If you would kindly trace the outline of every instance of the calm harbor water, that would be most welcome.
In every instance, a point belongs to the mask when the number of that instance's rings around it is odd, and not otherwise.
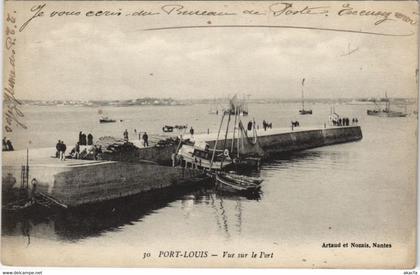
[[[90,253],[105,263],[111,259],[123,265],[127,263],[141,265],[143,252],[173,249],[208,250],[212,253],[220,254],[226,249],[268,249],[276,254],[275,259],[266,260],[279,264],[293,256],[297,262],[320,267],[327,262],[316,253],[323,242],[341,242],[346,241],[391,243],[395,249],[404,249],[413,240],[415,231],[415,190],[417,142],[417,118],[412,115],[405,118],[382,118],[367,116],[366,111],[371,105],[335,105],[335,111],[342,116],[357,117],[362,128],[363,136],[362,141],[313,149],[282,156],[262,164],[261,170],[253,173],[264,178],[260,197],[248,198],[218,194],[211,188],[195,188],[187,190],[175,190],[108,203],[97,208],[22,217],[3,217],[2,228],[3,250],[9,247],[20,249],[29,255],[39,255],[38,263],[60,262],[60,254],[83,258]],[[98,124],[98,108],[78,107],[46,107],[26,106],[24,110],[26,122],[30,127],[24,135],[20,130],[10,137],[18,149],[25,148],[31,140],[29,147],[52,147],[60,138],[70,145],[76,141],[79,131],[90,132],[96,137],[107,135],[121,136],[125,128],[134,136],[133,130],[160,133],[162,125],[187,124],[195,128],[196,132],[217,131],[219,117],[207,113],[208,105],[166,107],[109,107],[101,109],[107,116],[124,121],[111,124]],[[291,120],[299,120],[301,126],[321,126],[327,121],[330,108],[328,104],[315,104],[310,106],[315,113],[311,116],[298,116],[298,104],[253,104],[249,107],[251,115],[243,120],[254,117],[260,125],[263,119],[273,123],[273,127],[287,127]],[[41,255],[50,250],[58,253],[44,260]],[[331,256],[338,255],[345,252],[334,252]],[[155,253],[152,260],[159,260]],[[86,257],[87,264],[92,262]]]

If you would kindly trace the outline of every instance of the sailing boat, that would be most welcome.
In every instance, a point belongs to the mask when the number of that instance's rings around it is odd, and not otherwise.
[[[246,95],[248,99],[245,98],[245,94],[242,99],[243,100],[239,100],[235,94],[234,98],[235,98],[236,109],[232,109],[230,105],[231,103],[231,99],[229,99],[229,108],[228,106],[225,110],[224,108],[224,113],[227,114],[236,115],[236,112],[238,112],[238,115],[243,116],[248,116],[249,113],[248,108],[248,103],[250,95]]]
[[[404,113],[399,111],[393,111],[391,110],[390,101],[388,97],[387,98],[387,93],[385,93],[385,109],[381,109],[379,105],[378,105],[375,100],[376,109],[372,110],[367,110],[367,115],[383,117],[406,117],[408,113]]]
[[[214,99],[209,111],[209,114],[214,114],[218,115],[219,111],[218,112],[218,107],[219,107],[217,103],[216,99]]]
[[[264,152],[257,141],[257,137],[255,127],[255,120],[253,123],[253,138],[247,135],[240,119],[241,109],[242,104],[238,100],[235,95],[230,101],[230,106],[227,111],[222,113],[222,117],[220,123],[218,133],[212,150],[210,150],[208,144],[201,145],[195,142],[193,144],[185,142],[180,142],[175,158],[179,160],[181,167],[187,167],[206,171],[208,176],[214,178],[217,189],[222,191],[254,194],[258,191],[263,180],[257,177],[251,177],[238,174],[234,172],[224,172],[229,166],[250,165],[259,164],[262,156]],[[222,149],[217,149],[220,141],[220,136],[225,116],[228,116],[228,119]],[[232,115],[234,115],[234,129],[231,144],[228,144],[228,133]]]
[[[302,115],[310,115],[312,114],[312,110],[310,109],[305,110],[304,105],[304,86],[305,78],[303,78],[302,83],[302,109],[298,112]]]
[[[233,160],[237,159],[236,163],[240,163],[243,157],[246,156],[245,146],[242,147],[242,157],[241,156],[241,147],[239,141],[239,136],[236,140],[237,149],[236,150],[236,158],[234,153],[235,143],[234,145],[236,129],[237,131],[242,134],[242,144],[245,144],[244,138],[244,128],[239,118],[241,111],[242,104],[238,104],[236,94],[230,101],[230,109],[228,113],[228,119],[223,147],[224,152],[226,152],[225,156]],[[215,178],[216,188],[221,191],[245,193],[254,193],[258,191],[263,180],[260,178],[241,175],[232,172],[228,173],[221,171],[216,171],[214,174]],[[232,111],[234,115],[234,128],[230,154],[227,145],[227,139]],[[216,150],[222,123],[219,128],[218,136],[213,149],[212,162],[210,168],[212,167],[214,157]],[[255,152],[250,152],[254,155],[263,154],[262,149],[258,150],[258,144],[256,141],[254,145],[256,149]],[[224,158],[221,159],[221,167],[223,167]],[[247,135],[245,141],[249,141]]]

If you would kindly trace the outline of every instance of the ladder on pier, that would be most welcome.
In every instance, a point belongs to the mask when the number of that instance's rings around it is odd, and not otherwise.
[[[64,208],[68,208],[68,206],[63,203],[62,203],[54,198],[53,197],[41,192],[37,192],[36,195],[36,201],[38,204],[47,208],[52,208],[50,207],[58,206]]]

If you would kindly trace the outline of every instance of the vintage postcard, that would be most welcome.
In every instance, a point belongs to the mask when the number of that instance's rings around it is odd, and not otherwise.
[[[1,263],[7,266],[160,267],[386,268],[410,269],[416,266],[416,204],[418,97],[418,3],[414,1],[31,1],[5,1],[3,24],[3,121]]]

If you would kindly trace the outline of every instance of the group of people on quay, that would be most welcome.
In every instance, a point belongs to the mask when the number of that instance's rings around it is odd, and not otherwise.
[[[60,159],[61,161],[65,161],[65,152],[67,149],[67,147],[63,140],[58,140],[57,144],[56,145],[56,157]]]
[[[272,123],[271,122],[269,123],[264,120],[263,119],[263,123],[262,121],[263,126],[265,132],[267,128],[272,129]]]
[[[98,159],[98,154],[102,153],[102,149],[100,145],[98,146],[94,145],[93,140],[93,135],[90,133],[86,135],[81,130],[79,133],[79,137],[78,141],[75,145],[71,150],[67,158],[76,159],[91,159],[95,160]],[[62,140],[58,140],[56,147],[56,157],[63,161],[67,160],[65,154],[67,150],[67,145]]]
[[[291,127],[293,131],[294,127],[299,127],[300,125],[299,121],[291,121]]]
[[[71,151],[69,156],[73,159],[90,159],[97,160],[100,153],[102,153],[102,149],[101,145],[98,146],[93,144],[91,145],[85,146],[82,150],[80,142],[77,142],[75,146]]]
[[[341,118],[336,118],[332,119],[332,122],[333,126],[349,126],[350,124],[350,119],[348,118],[343,118],[339,117]],[[358,123],[358,119],[356,118],[352,118],[352,125]]]
[[[84,134],[81,130],[79,133],[79,145],[93,145],[93,136],[90,132],[88,135]]]
[[[149,137],[146,131],[145,133],[144,131],[143,136],[139,130],[138,135],[138,139],[143,141],[143,145],[144,147],[148,147],[149,146],[149,142],[148,141]],[[125,129],[125,131],[123,133],[123,137],[125,142],[128,142],[129,140],[129,134],[127,129]],[[134,134],[137,135],[137,131],[138,130],[134,129]]]
[[[2,151],[14,151],[14,148],[11,141],[5,137],[3,139],[2,147]]]

